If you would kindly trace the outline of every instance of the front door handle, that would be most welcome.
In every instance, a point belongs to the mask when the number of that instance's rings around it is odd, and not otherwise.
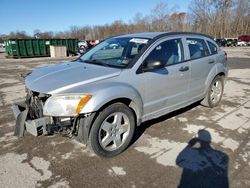
[[[212,59],[211,58],[208,62],[209,64],[213,64],[215,61]]]
[[[184,72],[184,71],[188,71],[189,69],[189,67],[187,66],[183,66],[181,67],[180,67],[179,71]]]

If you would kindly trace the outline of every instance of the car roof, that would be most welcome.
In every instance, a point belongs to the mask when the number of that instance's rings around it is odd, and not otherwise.
[[[122,35],[116,37],[118,38],[122,37],[126,37],[143,38],[148,38],[150,39],[159,38],[172,35],[192,35],[208,37],[208,38],[213,39],[213,37],[211,37],[211,36],[200,33],[190,32],[145,32],[143,33],[137,33]]]
[[[127,37],[142,38],[147,38],[152,39],[162,34],[167,33],[165,32],[146,32],[142,33],[135,33],[123,35],[117,36],[118,37]]]

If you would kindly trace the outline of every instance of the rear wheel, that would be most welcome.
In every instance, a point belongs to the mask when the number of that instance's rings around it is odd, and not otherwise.
[[[204,107],[205,106],[212,108],[218,106],[218,105],[220,102],[223,94],[224,88],[224,78],[221,76],[216,76],[212,82],[209,88],[205,98],[201,101],[201,103]]]
[[[89,143],[91,148],[97,155],[107,157],[112,157],[120,153],[125,150],[128,146],[133,136],[135,128],[135,119],[134,115],[132,111],[129,107],[124,104],[120,103],[116,103],[109,106],[102,111],[100,113],[94,122],[90,132]]]

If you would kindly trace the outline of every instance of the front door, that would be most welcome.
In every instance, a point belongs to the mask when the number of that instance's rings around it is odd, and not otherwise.
[[[148,61],[161,61],[165,63],[165,67],[160,69],[147,72],[143,72],[146,83],[145,90],[144,113],[143,119],[150,119],[154,117],[157,117],[175,109],[183,105],[187,99],[189,87],[190,69],[189,62],[184,62],[184,55],[182,39],[180,38],[174,38],[172,39],[166,39],[158,43],[153,46],[151,51],[145,55],[144,65]]]

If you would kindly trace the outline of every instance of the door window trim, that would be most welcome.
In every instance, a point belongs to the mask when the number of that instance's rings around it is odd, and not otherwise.
[[[206,39],[207,47],[208,45],[210,53],[211,57],[213,55],[219,54],[218,53],[219,48],[217,44],[214,43],[216,42],[211,42],[210,40]],[[217,50],[216,53],[212,53],[211,49],[208,43],[209,42],[216,46]]]
[[[187,36],[189,37],[185,37],[185,44],[188,52],[188,56],[187,60],[190,61],[191,61],[204,58],[208,57],[212,55],[213,55],[215,54],[211,54],[210,49],[208,46],[207,42],[206,41],[207,39],[203,37],[195,36]],[[190,52],[187,41],[188,38],[194,39],[198,39],[203,40],[208,50],[209,54],[205,56],[200,57],[191,59],[190,56]]]
[[[210,43],[212,39],[208,38],[209,37],[198,36],[194,36],[190,35],[192,36],[185,36],[184,39],[185,40],[185,44],[184,44],[187,51],[186,53],[186,57],[187,57],[186,61],[191,61],[199,59],[206,58],[210,56],[212,56],[218,54],[219,49],[220,49],[216,43],[213,44],[216,44],[217,49],[217,53],[216,54],[212,54],[209,47],[207,43],[207,41],[210,41]],[[195,38],[204,40],[207,46],[209,51],[209,55],[204,56],[202,57],[191,59],[190,58],[190,53],[189,48],[187,44],[187,38]]]
[[[167,41],[175,39],[180,39],[182,46],[182,50],[183,60],[179,62],[172,64],[167,65],[164,67],[167,67],[176,65],[189,61],[186,58],[186,53],[184,41],[184,37],[182,36],[174,36],[170,37],[166,37],[162,38],[159,40],[155,41],[155,43],[149,48],[147,50],[142,56],[142,61],[140,65],[136,71],[136,74],[146,73],[144,72],[143,72],[142,68],[144,63],[146,59],[153,50],[160,44]]]

